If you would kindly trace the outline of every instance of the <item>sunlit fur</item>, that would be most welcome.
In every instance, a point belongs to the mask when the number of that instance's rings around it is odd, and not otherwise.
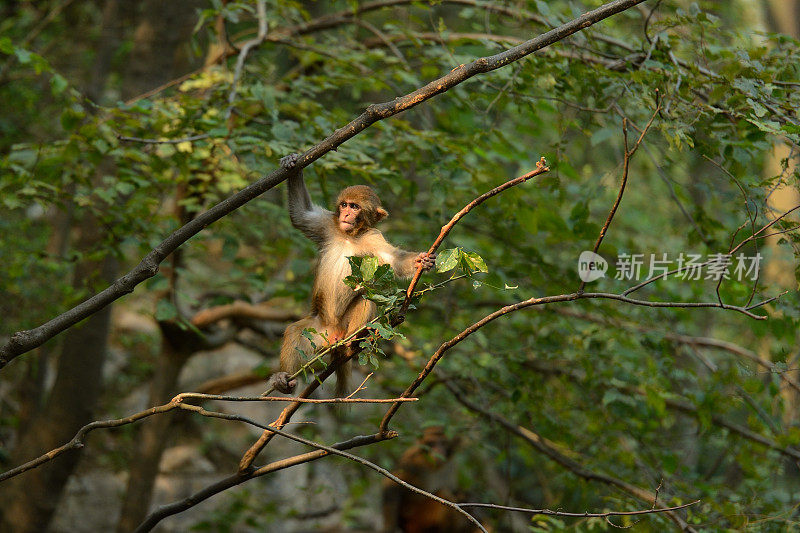
[[[301,334],[304,329],[313,328],[319,333],[312,338],[317,351],[329,342],[334,342],[354,332],[374,317],[376,312],[375,304],[365,299],[341,281],[350,274],[349,256],[376,256],[380,263],[389,263],[399,277],[410,277],[414,274],[416,253],[403,251],[388,243],[380,231],[371,227],[389,214],[381,207],[379,198],[368,186],[360,185],[346,188],[339,194],[336,214],[312,203],[301,174],[297,172],[289,178],[289,210],[292,224],[318,245],[319,254],[313,288],[310,315],[287,327],[284,336],[280,358],[281,371],[292,374],[304,363],[301,351],[311,358],[315,350],[310,341]],[[346,233],[339,228],[338,207],[343,201],[357,203],[361,209],[354,229]],[[349,365],[342,365],[337,372],[337,396],[346,392]],[[340,349],[332,357],[341,357],[346,353]]]

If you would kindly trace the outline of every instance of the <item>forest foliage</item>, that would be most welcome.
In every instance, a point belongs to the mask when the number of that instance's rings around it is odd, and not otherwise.
[[[630,165],[621,202],[598,251],[610,269],[584,290],[617,295],[649,277],[656,258],[675,268],[691,255],[703,261],[718,258],[790,209],[775,202],[777,195],[798,190],[800,42],[770,26],[767,3],[650,0],[498,70],[479,75],[403,113],[378,122],[304,169],[313,199],[328,207],[343,186],[364,182],[378,191],[390,215],[381,228],[390,241],[410,250],[426,250],[452,215],[483,192],[533,169],[543,156],[551,171],[486,201],[457,224],[441,247],[436,271],[423,277],[420,295],[399,327],[387,315],[379,320],[358,361],[372,372],[369,397],[396,397],[410,384],[440,345],[488,314],[511,303],[578,291],[578,256],[593,247],[618,194],[625,160],[624,119],[630,146],[654,119]],[[125,72],[138,40],[131,25],[144,7],[123,7],[123,29],[112,45],[105,44],[100,2],[0,2],[0,237],[2,342],[15,332],[38,326],[109,285],[97,272],[74,282],[77,265],[114,259],[121,274],[131,269],[167,235],[218,202],[278,168],[281,156],[307,150],[375,104],[407,94],[459,66],[507,49],[600,5],[601,1],[555,2],[408,1],[369,11],[360,2],[267,1],[267,37],[249,52],[238,78],[236,64],[243,43],[257,36],[256,1],[200,1],[190,36],[178,46],[190,56],[190,67],[146,91],[130,92]],[[697,531],[736,529],[782,531],[797,524],[800,389],[796,388],[798,358],[798,216],[794,211],[736,251],[744,257],[763,256],[758,276],[734,276],[735,256],[728,277],[669,275],[629,295],[650,302],[707,302],[749,307],[763,321],[723,308],[652,307],[605,299],[555,303],[519,310],[499,317],[450,350],[418,393],[420,401],[403,407],[390,425],[401,438],[355,451],[390,470],[425,427],[440,426],[460,443],[452,460],[457,476],[456,494],[474,501],[570,511],[639,510],[655,505],[577,469],[615,478],[658,495],[658,507],[700,501],[680,514]],[[113,303],[191,332],[194,313],[236,301],[269,302],[295,313],[304,309],[312,286],[314,247],[289,223],[281,184],[200,232],[132,295]],[[5,471],[15,466],[11,450],[46,399],[55,364],[39,350],[20,356],[2,370],[0,447]],[[126,361],[107,381],[89,420],[132,414],[119,411],[119,399],[149,383],[158,367],[160,335],[112,331],[111,340]],[[356,258],[350,282],[379,304],[395,311],[408,285],[372,259]],[[606,520],[487,513],[481,516],[498,530],[611,529]],[[311,426],[290,430],[328,444],[376,430],[386,409],[353,405],[334,432]],[[199,527],[269,522],[268,502],[247,502]],[[574,465],[566,466],[469,403],[539,436]],[[362,492],[378,477],[355,467],[349,487],[352,507],[375,508]],[[260,337],[264,360],[254,371],[265,377],[275,368],[279,338]],[[128,469],[135,439],[118,435],[122,451],[113,469]],[[656,531],[675,526],[666,515],[643,517],[636,527]],[[623,258],[643,257],[639,277],[626,280]],[[99,234],[84,239],[86,220]]]

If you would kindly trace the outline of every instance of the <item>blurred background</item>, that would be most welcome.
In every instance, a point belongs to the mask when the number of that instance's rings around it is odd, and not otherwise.
[[[751,310],[765,321],[722,308],[655,308],[597,299],[533,307],[500,317],[449,351],[433,374],[391,422],[401,437],[354,451],[421,488],[451,500],[577,512],[631,511],[701,501],[685,510],[641,517],[567,518],[485,509],[471,510],[492,531],[608,530],[633,525],[636,531],[788,531],[797,526],[800,471],[797,233],[798,207],[800,0],[649,1],[497,70],[476,76],[402,114],[380,121],[305,169],[306,182],[315,201],[330,208],[341,187],[364,182],[377,190],[390,216],[380,227],[390,242],[409,250],[426,250],[452,215],[482,192],[531,170],[543,155],[551,172],[488,200],[459,223],[441,247],[480,255],[489,273],[463,262],[455,272],[427,274],[422,282],[442,284],[422,299],[393,338],[380,343],[354,372],[353,387],[374,371],[360,397],[395,398],[410,384],[439,345],[505,304],[578,290],[578,255],[592,248],[619,192],[624,160],[623,119],[631,147],[652,117],[653,123],[630,164],[625,194],[598,252],[609,266],[605,277],[587,284],[586,291],[618,294],[691,256],[719,259],[766,225],[773,224],[738,248],[724,277],[705,266],[697,277],[670,275],[629,295],[647,301],[720,303],[746,307],[783,295]],[[0,339],[39,325],[82,301],[134,267],[164,237],[222,199],[277,168],[279,157],[308,149],[376,103],[404,95],[464,64],[519,44],[601,5],[601,1],[402,1],[354,2],[183,0],[0,0]],[[132,293],[7,365],[0,376],[0,464],[4,472],[69,441],[82,426],[94,420],[123,417],[170,400],[179,391],[258,396],[274,370],[284,326],[306,313],[314,269],[315,246],[289,224],[283,183],[202,231],[163,262],[159,273]],[[84,446],[0,484],[0,529],[7,531],[133,531],[154,507],[180,500],[235,472],[241,455],[262,432],[257,427],[180,412],[89,434]],[[450,510],[398,487],[373,471],[341,458],[326,458],[247,481],[160,523],[158,531],[473,531]],[[356,405],[339,410],[321,405],[304,407],[287,430],[330,444],[376,431],[386,406]],[[270,422],[282,405],[212,401],[206,407]],[[262,464],[310,450],[278,438],[257,459]],[[258,37],[258,3],[263,4],[267,33]],[[756,269],[736,272],[737,263],[757,259]],[[640,255],[641,272],[629,270]]]

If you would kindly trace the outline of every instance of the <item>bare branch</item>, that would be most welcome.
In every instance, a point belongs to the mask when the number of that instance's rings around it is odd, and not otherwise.
[[[576,318],[606,325],[644,332],[652,332],[662,335],[665,339],[682,344],[698,347],[713,348],[725,351],[743,357],[776,374],[792,388],[800,394],[800,383],[786,373],[777,368],[776,364],[760,356],[753,351],[732,342],[709,337],[691,336],[667,331],[667,332],[633,323],[626,323],[612,322],[603,317],[561,308],[557,308],[553,311],[561,315]]]
[[[353,398],[349,396],[345,398],[314,399],[308,398],[260,396],[235,396],[210,394],[189,392],[179,394],[172,399],[172,402],[181,403],[191,399],[239,402],[296,402],[314,404],[336,404],[343,403],[352,404],[375,403],[391,403],[397,401],[417,401],[417,398],[395,398],[381,399]],[[358,388],[354,393],[364,389]]]
[[[725,428],[746,439],[772,449],[793,460],[800,461],[800,450],[792,447],[783,445],[776,441],[749,429],[745,426],[740,425],[730,421],[718,414],[711,414],[711,421],[717,426]],[[526,362],[525,366],[537,372],[555,374],[565,377],[579,384],[585,382],[585,375],[577,370],[552,366],[546,366],[541,362]],[[701,411],[690,402],[682,398],[664,397],[665,406],[672,410],[681,412],[696,418],[700,418]],[[627,393],[647,398],[648,392],[638,387],[612,384],[608,387]]]
[[[315,377],[297,397],[291,397],[292,403],[285,408],[271,425],[275,427],[282,427],[287,423],[303,403],[299,400],[303,398],[307,398],[331,375],[335,372],[336,365],[331,364]],[[240,460],[238,468],[240,474],[246,473],[252,470],[252,465],[258,455],[269,442],[274,437],[275,433],[269,430],[265,430],[256,442],[245,452]]]
[[[592,252],[596,254],[620,204],[624,193],[628,178],[630,163],[631,158],[635,153],[660,110],[660,103],[657,103],[656,108],[633,148],[629,150],[628,145],[628,122],[626,118],[623,118],[622,128],[624,143],[623,173],[619,191],[616,199],[610,210],[606,220],[599,233]],[[583,292],[587,282],[582,280],[577,292]]]
[[[284,431],[275,427],[262,424],[241,415],[230,414],[210,411],[198,406],[180,404],[180,408],[198,413],[204,416],[244,422],[297,442],[313,447],[327,454],[337,455],[368,467],[407,489],[424,496],[453,509],[463,515],[485,533],[488,533],[478,521],[455,503],[430,493],[404,481],[387,470],[363,458],[346,452],[333,446],[326,446]],[[194,498],[189,498],[180,503],[187,502],[174,512],[169,512],[176,508],[172,506],[165,506],[150,514],[135,532],[144,532],[149,531],[165,517],[186,509],[185,505],[192,506],[198,503]],[[249,473],[248,478],[254,477],[258,470]]]
[[[548,509],[535,509],[500,505],[485,503],[459,503],[459,507],[470,507],[485,508],[542,515],[566,517],[585,518],[591,518],[595,517],[602,518],[616,516],[634,516],[661,513],[672,512],[686,508],[698,503],[702,500],[697,500],[678,506],[663,508],[653,508],[644,510],[632,511],[612,511],[601,513],[576,513],[560,511],[555,511]]]
[[[169,402],[123,418],[92,422],[82,427],[69,442],[17,467],[0,474],[1,482],[39,466],[70,450],[83,448],[86,435],[96,429],[113,428],[133,423],[153,415],[166,413],[175,409],[191,410],[205,414],[205,410],[199,411],[200,407],[184,403],[188,400],[210,400],[240,402],[265,402],[278,401],[302,403],[326,404],[387,403],[417,401],[417,398],[371,399],[347,398],[317,399],[282,397],[244,397],[186,392],[177,395]],[[218,418],[223,418],[248,422],[237,415],[221,414],[213,415]]]
[[[660,302],[634,299],[611,293],[576,293],[533,298],[505,306],[479,320],[448,341],[440,345],[416,379],[400,397],[411,397],[420,384],[424,381],[447,351],[487,324],[504,315],[534,306],[585,299],[609,299],[640,306],[672,308],[718,308],[735,311],[757,320],[763,320],[767,318],[753,313],[742,307],[716,302]],[[388,425],[391,419],[400,407],[400,403],[395,403],[389,408],[381,422],[380,431],[388,431]]]
[[[238,84],[241,77],[245,61],[251,49],[260,45],[266,39],[268,28],[266,12],[266,0],[256,0],[256,4],[258,24],[258,33],[256,37],[244,43],[241,48],[235,64],[234,75],[231,85],[231,89],[228,98],[228,107],[224,115],[226,120],[230,118],[234,105],[238,89]]]
[[[230,488],[250,480],[287,467],[311,461],[331,455],[339,455],[355,461],[374,469],[384,475],[385,470],[359,457],[343,452],[343,450],[366,445],[397,437],[397,433],[358,436],[346,441],[329,446],[321,445],[274,428],[280,434],[290,439],[318,448],[312,452],[275,462],[247,473],[236,473],[205,488],[180,501],[159,507],[149,515],[136,530],[137,533],[149,531],[165,518],[182,512],[196,505],[212,496]],[[250,421],[259,427],[269,427]],[[389,472],[390,480],[394,477]]]
[[[746,243],[793,230],[798,228],[791,228],[771,234],[761,234],[767,229],[793,212],[800,209],[800,204],[788,210],[760,228],[734,247],[730,248],[726,255],[731,256],[743,247]],[[634,286],[630,287],[621,293],[622,296],[626,296],[656,281],[681,272],[690,268],[706,266],[714,260],[710,260],[694,265],[685,265],[676,269],[654,276]],[[744,309],[751,309],[764,305],[767,301],[757,304],[745,306]],[[767,300],[771,301],[783,295],[780,295]]]

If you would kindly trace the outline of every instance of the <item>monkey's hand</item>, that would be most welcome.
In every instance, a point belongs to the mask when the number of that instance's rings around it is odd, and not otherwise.
[[[286,372],[276,372],[270,379],[272,388],[280,392],[286,394],[291,394],[294,390],[297,384],[297,379],[290,379],[291,375]]]
[[[281,167],[286,169],[290,169],[294,168],[301,154],[293,153],[280,159],[279,163]]]
[[[426,252],[422,252],[415,258],[414,262],[417,267],[421,266],[423,272],[429,270],[435,266],[436,255],[435,253],[431,254]]]

